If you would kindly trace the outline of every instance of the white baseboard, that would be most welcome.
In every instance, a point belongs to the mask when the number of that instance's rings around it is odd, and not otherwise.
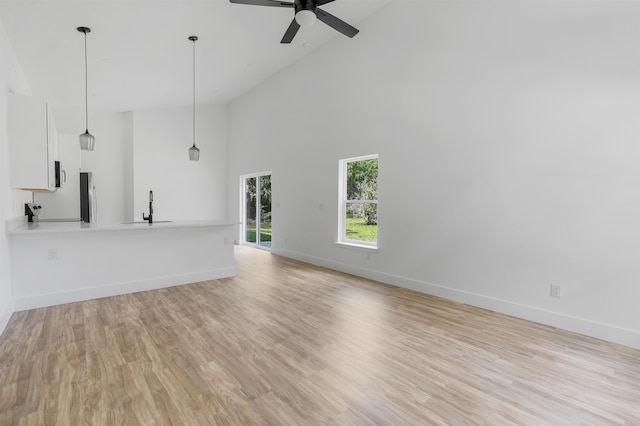
[[[52,293],[41,294],[25,297],[14,298],[13,304],[15,311],[19,311],[63,304],[144,291],[157,289],[198,282],[223,278],[234,276],[236,272],[234,267],[228,267],[180,275],[166,276],[144,280],[117,283],[103,286],[77,289]]]
[[[589,336],[638,349],[640,349],[640,331],[624,328],[603,323],[513,302],[460,290],[446,287],[431,283],[346,264],[287,250],[280,249],[276,250],[272,249],[272,253],[320,266],[392,285],[417,291],[485,309]]]
[[[14,312],[14,305],[12,301],[10,301],[4,306],[0,307],[0,336],[1,336],[9,321],[11,317]]]

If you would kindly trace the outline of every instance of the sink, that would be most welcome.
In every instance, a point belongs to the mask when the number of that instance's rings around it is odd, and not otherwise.
[[[149,224],[149,222],[147,221],[133,221],[129,222],[121,222],[121,224]],[[174,221],[153,221],[152,225],[158,223],[170,223]]]

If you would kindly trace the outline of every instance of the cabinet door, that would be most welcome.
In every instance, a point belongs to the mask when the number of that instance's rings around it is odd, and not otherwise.
[[[8,99],[7,118],[7,125],[9,144],[11,183],[12,188],[34,191],[55,191],[55,169],[54,164],[56,152],[55,139],[56,131],[52,116],[45,102],[41,99],[11,94]]]

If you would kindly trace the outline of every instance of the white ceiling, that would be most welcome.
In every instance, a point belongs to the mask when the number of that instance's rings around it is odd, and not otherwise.
[[[319,21],[311,28],[301,28],[291,46],[279,43],[293,16],[293,9],[232,4],[227,0],[52,0],[43,1],[21,0],[0,0],[0,15],[11,43],[33,94],[42,97],[57,106],[84,106],[84,35],[75,29],[79,26],[88,26],[92,30],[87,37],[89,69],[89,107],[91,112],[110,112],[162,107],[191,105],[193,93],[193,46],[188,37],[196,34],[196,69],[197,103],[226,103],[334,38],[345,44],[352,41]],[[392,0],[337,0],[322,6],[323,9],[358,28],[359,22]]]

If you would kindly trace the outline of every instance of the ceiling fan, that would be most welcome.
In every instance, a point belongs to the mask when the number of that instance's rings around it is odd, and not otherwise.
[[[351,38],[360,31],[343,21],[318,7],[335,0],[295,0],[293,2],[270,0],[230,0],[231,3],[264,6],[294,8],[295,12],[294,18],[282,38],[281,43],[287,44],[291,43],[301,26],[311,26],[318,19],[339,32]]]

